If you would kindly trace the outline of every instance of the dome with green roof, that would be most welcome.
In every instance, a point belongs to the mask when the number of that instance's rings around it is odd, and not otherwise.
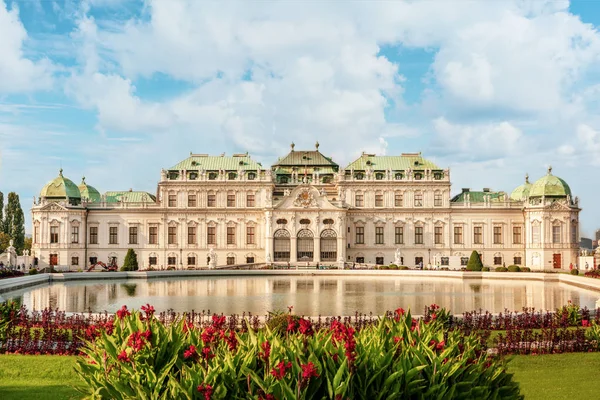
[[[522,201],[526,199],[530,194],[530,192],[532,185],[529,181],[529,177],[527,173],[525,179],[525,183],[519,186],[515,189],[513,191],[510,196],[510,199],[516,201]]]
[[[79,202],[81,198],[81,194],[77,185],[67,178],[63,176],[63,170],[61,169],[58,177],[45,185],[41,191],[40,197],[49,200],[68,200],[72,204],[80,203]]]
[[[101,198],[99,191],[85,182],[85,177],[83,177],[81,183],[78,187],[81,197],[86,199],[90,202],[100,202]]]
[[[571,191],[569,185],[559,177],[552,175],[552,167],[548,167],[548,174],[544,176],[536,181],[532,186],[529,193],[529,197],[562,197],[571,196]]]

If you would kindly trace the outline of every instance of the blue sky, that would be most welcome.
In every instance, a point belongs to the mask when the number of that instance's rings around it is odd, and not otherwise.
[[[63,167],[66,175],[78,184],[83,176],[101,191],[136,189],[154,192],[161,171],[192,153],[247,152],[267,166],[286,153],[292,140],[300,148],[312,148],[318,139],[320,150],[344,165],[365,150],[387,155],[418,151],[444,167],[450,167],[454,192],[466,187],[512,191],[528,172],[533,181],[545,174],[548,165],[569,184],[583,207],[581,218],[583,233],[589,236],[600,224],[600,209],[595,208],[595,180],[600,159],[600,32],[600,1],[533,1],[315,2],[268,1],[218,2],[187,0],[125,1],[111,0],[63,1],[0,1],[0,191],[18,191],[25,209],[30,206],[32,197]]]

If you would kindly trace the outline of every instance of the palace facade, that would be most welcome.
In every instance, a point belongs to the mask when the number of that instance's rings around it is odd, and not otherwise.
[[[344,168],[319,151],[318,142],[313,150],[296,150],[293,143],[289,153],[267,169],[246,154],[220,155],[194,154],[168,169],[162,169],[156,193],[136,191],[110,191],[102,194],[83,179],[79,186],[61,174],[44,187],[32,208],[33,234],[33,255],[39,266],[53,265],[61,269],[85,269],[98,262],[121,265],[128,249],[134,248],[141,268],[207,268],[211,253],[219,266],[230,264],[321,264],[341,266],[351,264],[389,264],[395,262],[411,267],[428,264],[458,268],[465,265],[472,251],[478,251],[485,265],[491,267],[516,264],[534,269],[566,269],[577,262],[579,237],[579,207],[566,182],[552,174],[551,168],[533,184],[527,179],[510,194],[485,188],[480,191],[465,189],[451,197],[450,171],[439,167],[418,153],[407,153],[396,156],[380,156],[365,153]]]

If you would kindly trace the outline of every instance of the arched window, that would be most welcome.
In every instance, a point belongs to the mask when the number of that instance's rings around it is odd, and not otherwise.
[[[297,232],[297,261],[313,261],[314,255],[314,237],[312,231],[304,229]]]
[[[256,176],[257,175],[253,172],[249,172],[251,173],[248,173],[247,178],[249,180],[255,180]]]
[[[364,174],[362,173],[356,173],[355,175],[355,179],[358,180],[363,180],[364,178]]]
[[[290,233],[284,229],[280,229],[275,231],[273,240],[274,240],[273,248],[274,250],[274,261],[290,261],[290,251],[291,247],[290,242]]]
[[[210,172],[208,175],[208,179],[211,180],[216,180],[218,175],[216,172]]]
[[[285,225],[289,222],[286,219],[282,218],[279,219],[277,219],[276,222],[278,225]]]
[[[395,175],[395,179],[398,180],[404,179],[403,178],[403,174],[401,173],[396,173]]]
[[[231,180],[235,180],[237,176],[238,175],[234,172],[230,172],[229,174],[228,172],[228,179]]]
[[[382,173],[376,173],[375,178],[376,176],[376,180],[383,180],[385,175]]]
[[[337,235],[335,231],[331,229],[326,229],[321,233],[320,242],[321,261],[336,261],[337,257]]]

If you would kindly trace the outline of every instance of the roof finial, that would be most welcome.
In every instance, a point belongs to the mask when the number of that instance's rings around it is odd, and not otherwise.
[[[59,176],[61,176],[62,178],[63,174],[63,170],[61,167],[59,171]]]
[[[82,179],[82,183],[85,184],[85,176],[83,176]]]
[[[529,177],[528,173],[526,173],[525,178],[525,182],[528,183],[529,183]]]
[[[295,147],[295,145],[293,141],[290,146],[291,147],[291,151],[293,152]]]
[[[319,142],[317,141],[315,145],[317,151],[319,148]]]
[[[552,167],[550,164],[548,167],[548,175],[551,175],[552,173]]]

